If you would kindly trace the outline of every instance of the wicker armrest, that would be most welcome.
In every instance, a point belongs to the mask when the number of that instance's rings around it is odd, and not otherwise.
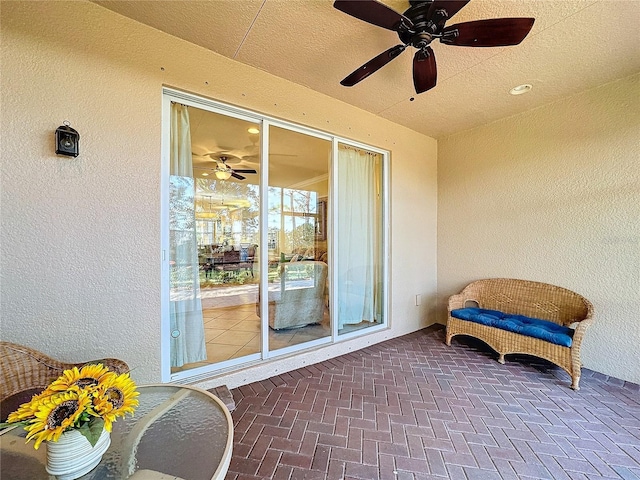
[[[574,345],[580,343],[585,333],[587,328],[593,323],[593,319],[588,320],[584,320],[577,323],[573,337],[573,341]]]
[[[573,341],[574,347],[579,347],[583,338],[587,328],[591,326],[594,322],[593,313],[593,307],[589,302],[588,308],[588,312],[587,317],[577,323],[573,337]]]
[[[450,312],[455,309],[462,308],[464,308],[464,306],[467,300],[466,295],[461,294],[457,294],[449,297],[448,306],[448,311]]]

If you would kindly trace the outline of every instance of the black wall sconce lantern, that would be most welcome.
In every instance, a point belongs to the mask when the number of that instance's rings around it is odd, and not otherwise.
[[[58,127],[55,132],[56,144],[56,154],[61,155],[77,157],[79,154],[79,133],[74,129],[70,127],[70,123],[68,121],[64,121],[62,126]]]

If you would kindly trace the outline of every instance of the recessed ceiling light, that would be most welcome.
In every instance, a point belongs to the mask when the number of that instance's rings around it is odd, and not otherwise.
[[[247,130],[249,134],[258,134],[260,133],[259,129],[255,127],[252,127]]]
[[[528,92],[532,90],[532,85],[530,84],[523,84],[515,87],[511,89],[509,93],[512,95],[520,95]]]
[[[209,174],[205,172],[206,173],[202,173],[202,176],[208,176]]]

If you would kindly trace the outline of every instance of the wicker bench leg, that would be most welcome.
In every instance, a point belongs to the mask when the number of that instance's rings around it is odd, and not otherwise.
[[[580,374],[574,374],[572,377],[572,381],[571,388],[576,391],[580,390],[579,389]]]
[[[504,365],[505,363],[505,354],[499,354],[498,363],[499,361],[499,363]]]
[[[571,373],[570,373],[572,380],[571,388],[576,391],[579,390],[579,383],[581,375],[581,370],[582,364],[579,353],[579,350],[572,349],[571,352]]]

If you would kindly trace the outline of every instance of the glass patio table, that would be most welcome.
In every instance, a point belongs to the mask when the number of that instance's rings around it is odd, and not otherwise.
[[[174,479],[199,480],[223,479],[228,469],[232,454],[233,436],[233,425],[230,412],[221,400],[204,390],[192,387],[163,384],[139,386],[139,405],[133,417],[119,418],[113,425],[111,445],[96,468],[80,478],[84,480],[110,479],[123,480],[165,480]],[[0,434],[0,479],[5,480],[51,480],[56,478],[46,472],[46,444],[35,450],[32,442],[25,444],[26,431],[22,427],[4,429]]]

